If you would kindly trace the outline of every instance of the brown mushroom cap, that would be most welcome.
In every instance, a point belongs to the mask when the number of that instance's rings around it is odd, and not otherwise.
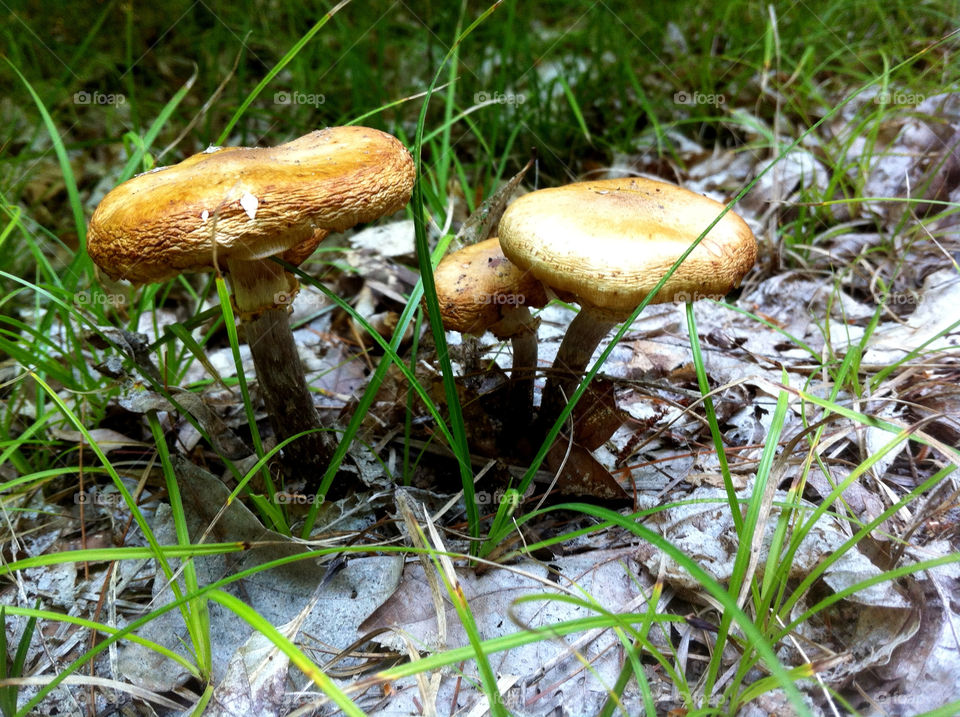
[[[724,209],[722,204],[672,184],[641,178],[590,181],[536,191],[520,197],[506,209],[499,226],[500,243],[508,259],[554,289],[569,292],[610,319],[618,322],[631,314],[678,258]],[[654,303],[723,296],[738,284],[756,260],[756,240],[746,223],[732,211],[725,214],[675,272],[654,299]]]
[[[329,229],[316,229],[311,237],[280,254],[280,258],[285,261],[296,266],[300,265],[313,253],[316,248],[331,232]]]
[[[317,242],[318,230],[340,231],[401,209],[409,200],[415,174],[412,159],[401,143],[390,134],[364,127],[335,127],[314,132],[273,148],[211,148],[176,165],[155,169],[130,179],[107,194],[91,217],[88,235],[88,254],[109,276],[141,283],[164,281],[182,272],[211,270],[215,260],[223,267],[230,260],[255,260],[292,250],[291,259],[305,260],[311,242]]]
[[[528,272],[522,271],[504,256],[498,238],[492,238],[463,248],[444,257],[435,270],[434,277],[444,327],[448,330],[477,335],[491,329],[502,339],[511,335],[506,326],[498,326],[510,308],[545,306],[548,300],[544,286]]]

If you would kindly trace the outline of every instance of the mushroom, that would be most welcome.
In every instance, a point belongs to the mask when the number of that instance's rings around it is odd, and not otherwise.
[[[236,308],[252,355],[261,393],[278,442],[305,431],[315,432],[286,446],[283,461],[285,472],[324,470],[334,451],[336,441],[321,428],[289,324],[290,303],[298,288],[298,280],[270,257],[300,264],[328,234],[398,211],[409,201],[414,179],[414,163],[403,145],[390,134],[364,127],[337,127],[316,131],[274,148],[211,148],[176,165],[154,169],[124,182],[106,195],[96,209],[89,224],[87,253],[108,276],[138,284],[166,281],[183,272],[219,270],[227,272]]]
[[[549,301],[544,286],[530,274],[521,270],[504,256],[498,238],[491,238],[463,248],[446,256],[438,265],[434,273],[437,294],[444,326],[448,330],[479,336],[488,330],[499,340],[511,339],[513,354],[511,397],[508,402],[515,411],[514,416],[530,416],[533,404],[533,390],[538,352],[537,332],[539,320],[531,315],[529,307],[543,307]]]
[[[500,243],[506,258],[551,288],[574,296],[581,306],[562,341],[543,394],[541,417],[554,420],[575,388],[602,338],[617,324],[627,319],[689,246],[723,211],[724,205],[675,185],[642,178],[591,181],[536,191],[520,197],[506,209],[499,226]],[[756,260],[756,241],[747,224],[731,210],[724,215],[670,277],[651,302],[688,301],[706,297],[720,298],[737,286]]]

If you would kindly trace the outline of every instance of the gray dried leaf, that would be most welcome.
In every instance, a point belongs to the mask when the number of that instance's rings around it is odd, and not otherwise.
[[[77,430],[63,429],[52,426],[48,430],[52,437],[68,442],[80,444],[89,445],[93,442],[106,452],[127,447],[143,448],[148,444],[131,438],[111,429],[97,428],[88,430],[86,435]]]
[[[349,240],[350,244],[354,249],[368,251],[381,256],[390,258],[409,257],[415,256],[415,237],[414,224],[411,219],[382,225],[369,227],[351,236]]]
[[[230,574],[283,557],[302,554],[305,559],[234,582],[226,588],[276,626],[294,620],[313,597],[324,568],[311,557],[308,546],[264,528],[255,515],[237,500],[224,508],[229,491],[219,479],[189,463],[179,461],[175,464],[192,543],[245,541],[251,548],[240,552],[194,559],[200,584],[208,584]],[[356,626],[393,592],[399,579],[401,561],[391,557],[352,559],[324,585],[324,595],[304,622],[303,632],[327,644],[345,648],[356,638]],[[189,673],[156,652],[133,643],[125,647],[120,656],[120,670],[127,679],[158,691],[170,691],[190,679]],[[211,631],[214,635],[213,676],[217,682],[222,681],[236,652],[247,640],[252,630],[240,617],[212,603],[209,607]],[[190,640],[179,612],[175,610],[158,617],[143,628],[140,634],[183,654]],[[158,510],[152,526],[161,544],[175,544],[177,540],[169,510]],[[161,571],[157,570],[153,590],[155,603],[164,604],[174,598]]]
[[[583,589],[601,606],[616,613],[638,608],[642,601],[640,586],[649,586],[649,577],[635,572],[628,550],[595,551],[554,560],[551,564],[557,583],[551,582],[548,567],[529,560],[508,568],[496,568],[477,578],[471,570],[457,569],[457,577],[483,639],[516,633],[524,629],[541,627],[584,615],[583,609],[567,603],[548,600],[551,594],[572,588],[579,595]],[[512,713],[545,713],[561,702],[569,714],[597,714],[607,694],[602,685],[614,682],[620,667],[613,645],[619,644],[610,633],[595,631],[582,635],[533,643],[498,654],[495,668],[499,674],[517,676],[523,691],[513,690],[503,696]],[[359,627],[362,633],[385,628],[389,631],[374,637],[375,641],[405,653],[407,642],[392,630],[401,631],[417,645],[430,646],[437,641],[437,618],[429,588],[419,564],[409,563],[403,571],[403,580],[398,590]],[[470,710],[483,696],[468,681],[446,676],[441,687],[438,704],[449,704],[459,688],[459,709]],[[452,647],[469,643],[455,610],[447,603],[447,644]],[[396,690],[382,710],[405,714],[416,709],[409,690]],[[623,701],[631,715],[641,710],[636,690],[632,686],[624,692]],[[518,596],[538,594],[545,599],[532,602],[513,603]],[[574,657],[573,643],[578,654],[590,661],[591,669],[582,673],[582,664]],[[577,688],[565,688],[570,674],[577,674]],[[529,696],[526,704],[520,700],[520,694]]]
[[[957,343],[960,329],[956,328],[948,332],[949,327],[960,319],[957,307],[960,307],[960,278],[952,267],[930,274],[924,281],[920,294],[923,298],[917,305],[915,311],[907,317],[904,323],[886,322],[873,333],[863,358],[863,362],[885,366],[900,360],[910,351],[922,345],[927,352],[954,348]]]

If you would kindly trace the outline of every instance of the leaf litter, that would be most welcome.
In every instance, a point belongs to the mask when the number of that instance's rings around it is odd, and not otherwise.
[[[881,453],[892,433],[836,415],[827,423],[816,465],[805,471],[801,454],[785,457],[753,563],[763,567],[788,486],[806,474],[805,495],[792,499],[809,513],[842,482],[843,510],[819,519],[791,557],[791,580],[802,580],[858,530],[956,456],[936,448],[960,444],[958,217],[942,203],[960,203],[960,106],[954,93],[926,99],[910,113],[892,114],[873,144],[849,130],[876,98],[865,92],[824,128],[824,138],[846,148],[845,167],[867,166],[862,198],[821,207],[817,240],[770,255],[771,231],[830,188],[830,167],[817,138],[810,137],[761,177],[738,208],[768,252],[733,303],[746,314],[706,301],[694,307],[709,378],[738,496],[749,496],[782,382],[824,400],[833,384],[823,362],[855,354],[862,367],[887,373],[875,384],[841,386],[836,403],[935,439],[926,445],[903,441],[851,482],[851,468]],[[364,448],[352,447],[350,463],[370,490],[354,504],[325,507],[314,541],[300,542],[269,531],[237,500],[225,507],[224,479],[199,467],[217,464],[217,451],[249,468],[255,462],[237,393],[218,385],[178,394],[178,407],[137,381],[157,369],[144,361],[141,339],[103,328],[111,343],[93,347],[106,370],[128,383],[115,408],[126,417],[89,434],[106,452],[143,451],[150,437],[134,417],[156,410],[174,436],[192,541],[245,541],[243,552],[195,559],[202,585],[276,558],[304,555],[304,559],[242,580],[228,588],[323,664],[339,664],[345,687],[376,668],[401,658],[469,644],[456,612],[428,578],[432,566],[377,552],[374,542],[411,545],[378,522],[395,511],[388,488],[400,473],[398,427],[406,411],[406,381],[391,372],[365,424]],[[599,423],[590,440],[549,459],[535,486],[588,486],[565,494],[628,501],[635,510],[653,509],[644,521],[720,581],[730,579],[738,547],[692,368],[682,308],[656,305],[644,312],[611,355],[578,421]],[[787,664],[822,663],[821,680],[853,699],[923,711],[960,698],[960,620],[956,614],[957,571],[948,565],[858,589],[795,628],[796,642],[781,642],[779,656]],[[683,616],[709,603],[682,566],[618,530],[606,528],[535,555],[503,553],[501,563],[477,572],[461,560],[449,565],[485,639],[541,628],[602,610],[643,612],[655,579],[667,588],[657,610]],[[592,713],[601,706],[624,661],[623,649],[610,631],[545,638],[489,657],[516,714]],[[896,511],[862,542],[843,552],[792,610],[795,618],[818,601],[901,565],[955,555],[958,540],[955,477],[937,491]],[[252,709],[274,715],[322,701],[303,677],[234,614],[211,604],[216,710]],[[357,233],[325,268],[327,282],[386,336],[414,281],[411,224],[402,222]],[[116,625],[172,600],[171,588],[150,561],[120,561],[112,575],[102,565],[34,567],[16,589],[21,603],[40,596],[48,608],[74,611],[102,600]],[[356,361],[357,350],[376,352],[349,317],[334,310],[320,293],[307,286],[293,306],[301,355],[328,419],[348,414],[377,357]],[[499,459],[482,488],[494,494],[516,481],[524,466],[502,450],[497,398],[510,365],[509,344],[448,336],[458,367],[486,366],[486,377],[464,376],[462,397],[480,406],[471,437],[479,466]],[[100,485],[58,519],[45,516],[55,491],[6,522],[12,536],[49,535],[47,544],[30,536],[16,542],[31,555],[68,550],[78,511],[84,509],[87,547],[118,533],[130,517],[117,495]],[[423,455],[411,490],[428,507],[415,520],[442,532],[446,549],[466,551],[447,453],[438,446],[423,408],[414,401],[413,444]],[[707,150],[686,138],[678,147],[675,181],[726,202],[773,159],[758,152]],[[385,699],[372,690],[354,696],[365,710],[413,712],[427,695],[437,711],[485,709],[475,674],[465,667],[440,671],[429,692],[414,680],[397,680]],[[129,643],[97,666],[162,695],[189,695],[190,675],[150,649]],[[541,367],[549,366],[573,312],[554,304],[540,312]],[[180,384],[232,377],[237,370],[229,347],[220,347],[190,367]],[[183,654],[188,637],[176,611],[150,621],[141,634]],[[154,480],[140,495],[151,526],[167,543],[176,541],[162,491]],[[823,416],[815,405],[792,399],[782,434],[789,441]],[[518,178],[468,228],[466,242],[489,235]],[[371,557],[314,558],[310,548],[341,546],[351,538],[369,542]],[[647,152],[616,157],[609,176],[632,176],[653,167]],[[577,526],[544,519],[529,526],[517,547]],[[63,658],[80,653],[82,632],[66,629],[47,642]],[[160,308],[157,323],[139,326],[148,341],[181,316]],[[415,370],[425,385],[437,386],[427,347]],[[683,649],[704,649],[710,638],[689,629]],[[59,440],[81,447],[87,438],[64,425]],[[629,712],[641,709],[635,684],[622,695]],[[658,701],[674,697],[666,680],[651,682]],[[559,594],[587,598],[592,608],[552,599]],[[180,411],[188,412],[214,441],[211,447]],[[675,634],[651,638],[661,647],[677,644]],[[759,705],[780,705],[773,691]],[[20,416],[36,418],[29,404]],[[808,698],[823,699],[811,685]]]

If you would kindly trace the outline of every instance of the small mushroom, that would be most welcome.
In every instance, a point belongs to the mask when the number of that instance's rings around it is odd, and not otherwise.
[[[336,127],[317,131],[273,148],[211,148],[176,165],[155,169],[124,182],[105,196],[90,219],[87,250],[95,263],[110,277],[143,284],[168,280],[184,272],[220,270],[227,272],[238,314],[253,358],[262,394],[278,442],[298,433],[321,428],[289,324],[290,303],[298,288],[298,280],[270,258],[275,256],[299,265],[328,234],[398,211],[409,201],[414,178],[414,163],[403,145],[390,134],[363,127]],[[327,432],[316,432],[285,447],[284,468],[305,472],[308,480],[326,468],[336,444]]]
[[[572,295],[582,306],[566,332],[544,390],[541,417],[554,420],[574,390],[601,340],[616,324],[627,319],[688,247],[722,212],[724,205],[673,184],[640,178],[591,181],[536,191],[520,197],[507,208],[498,227],[502,250],[509,260],[554,290]],[[726,213],[695,248],[656,295],[652,303],[688,301],[706,297],[722,297],[739,284],[756,259],[756,240],[746,223],[732,211]]]
[[[513,355],[511,398],[509,402],[517,417],[531,415],[533,401],[533,391],[538,352],[537,332],[539,320],[531,315],[529,307],[543,307],[549,301],[544,286],[530,274],[521,270],[504,257],[498,238],[491,238],[463,248],[446,256],[437,267],[434,276],[443,324],[447,330],[478,336],[489,330],[499,340],[511,339]]]

